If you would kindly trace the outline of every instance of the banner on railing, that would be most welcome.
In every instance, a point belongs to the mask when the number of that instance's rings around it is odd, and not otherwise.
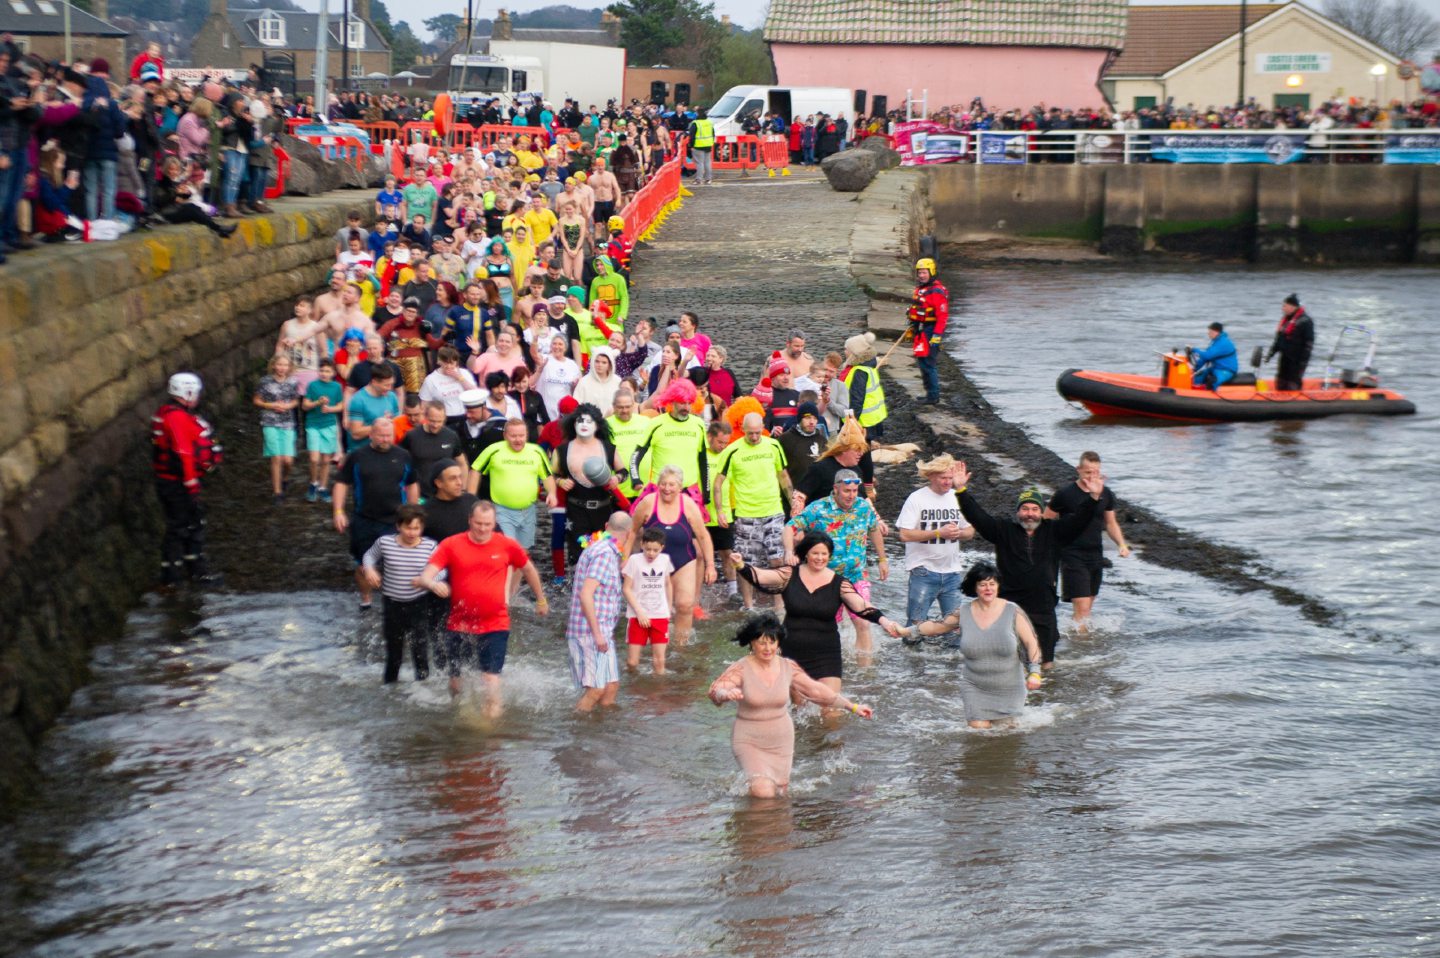
[[[926,165],[961,162],[968,159],[969,143],[970,138],[968,134],[955,131],[935,121],[919,120],[896,123],[893,135],[893,145],[901,157],[901,166]]]
[[[1027,143],[1027,132],[999,132],[985,131],[977,134],[977,149],[979,162],[983,164],[1000,164],[1017,165],[1026,163]]]
[[[1197,134],[1174,134],[1156,133],[1151,138],[1150,158],[1157,161],[1180,163],[1256,163],[1285,164],[1299,161],[1305,157],[1307,133],[1282,134],[1266,132],[1249,133],[1241,132],[1217,132]]]
[[[1386,134],[1384,145],[1384,162],[1388,164],[1440,164],[1440,134],[1432,133]]]

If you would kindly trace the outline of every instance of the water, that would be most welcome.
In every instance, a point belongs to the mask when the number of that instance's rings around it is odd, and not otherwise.
[[[758,806],[743,796],[727,743],[731,711],[713,708],[702,693],[736,651],[721,638],[730,618],[706,626],[706,642],[671,653],[675,675],[627,680],[618,714],[576,719],[557,624],[521,612],[506,673],[507,717],[487,726],[472,696],[452,707],[441,679],[381,689],[377,628],[333,591],[211,595],[195,606],[150,604],[132,614],[126,639],[97,651],[96,677],[46,743],[46,791],[0,839],[0,951],[51,956],[172,955],[554,955],[619,948],[631,955],[1265,955],[1436,955],[1439,943],[1435,674],[1439,641],[1431,580],[1435,524],[1424,490],[1436,488],[1433,415],[1440,402],[1426,369],[1422,315],[1435,286],[1428,274],[1103,273],[1101,277],[990,270],[966,285],[965,330],[951,338],[1002,408],[1063,456],[1098,447],[1115,487],[1190,529],[1252,548],[1348,614],[1343,627],[1317,626],[1259,592],[1236,596],[1190,574],[1118,559],[1098,604],[1098,635],[1061,644],[1062,667],[1013,732],[966,731],[950,651],[908,651],[886,641],[873,667],[847,662],[849,692],[877,707],[876,719],[825,726],[812,709],[800,715],[792,799]],[[1197,339],[1212,316],[1223,316],[1246,347],[1272,322],[1272,302],[1297,287],[1328,331],[1346,304],[1364,303],[1387,336],[1381,371],[1422,408],[1412,420],[1334,421],[1282,427],[1093,427],[1052,392],[1059,367],[1148,368],[1140,349]],[[877,604],[900,609],[903,585],[879,586]]]

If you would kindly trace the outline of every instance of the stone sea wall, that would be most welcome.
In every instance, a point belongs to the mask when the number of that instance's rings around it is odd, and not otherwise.
[[[938,241],[959,244],[1072,241],[1114,256],[1166,254],[1278,264],[1440,263],[1440,167],[1342,164],[1312,165],[1085,165],[1037,164],[1022,166],[949,165],[922,168]],[[882,172],[873,190],[885,179],[906,175],[909,171]]]
[[[160,518],[149,473],[148,421],[173,371],[196,370],[205,378],[208,410],[236,401],[243,380],[273,347],[275,332],[297,295],[321,288],[333,256],[333,237],[357,196],[337,193],[284,201],[282,211],[243,220],[235,236],[224,241],[199,226],[169,227],[127,236],[116,242],[57,246],[15,257],[0,273],[0,561],[0,810],[27,788],[37,741],[85,679],[91,645],[118,634],[139,593],[156,580]]]

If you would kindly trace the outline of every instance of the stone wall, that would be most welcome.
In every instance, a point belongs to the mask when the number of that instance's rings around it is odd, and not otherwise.
[[[1271,263],[1440,263],[1440,168],[1423,166],[1348,165],[1084,165],[1038,164],[1025,166],[937,166],[924,168],[938,239],[944,243],[982,243],[996,240],[1045,241],[1067,240],[1093,245],[1109,255],[1176,254]]]
[[[0,810],[27,788],[36,742],[85,679],[90,646],[118,634],[138,594],[156,580],[160,520],[149,472],[148,417],[163,399],[167,376],[178,370],[197,370],[206,380],[208,409],[237,400],[241,383],[273,348],[275,332],[297,295],[321,288],[333,256],[333,238],[356,194],[332,194],[286,201],[279,212],[243,220],[235,236],[223,241],[200,226],[167,227],[106,243],[61,245],[14,257],[0,275],[0,518]]]

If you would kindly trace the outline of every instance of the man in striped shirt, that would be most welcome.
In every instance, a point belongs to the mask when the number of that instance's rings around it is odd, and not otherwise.
[[[364,554],[361,571],[370,587],[380,589],[383,599],[383,633],[386,649],[383,682],[387,684],[397,682],[405,640],[410,641],[416,681],[421,681],[428,677],[430,630],[433,619],[432,607],[441,601],[428,590],[416,584],[437,544],[435,540],[424,536],[425,512],[419,505],[405,504],[397,509],[396,534],[378,537]]]

